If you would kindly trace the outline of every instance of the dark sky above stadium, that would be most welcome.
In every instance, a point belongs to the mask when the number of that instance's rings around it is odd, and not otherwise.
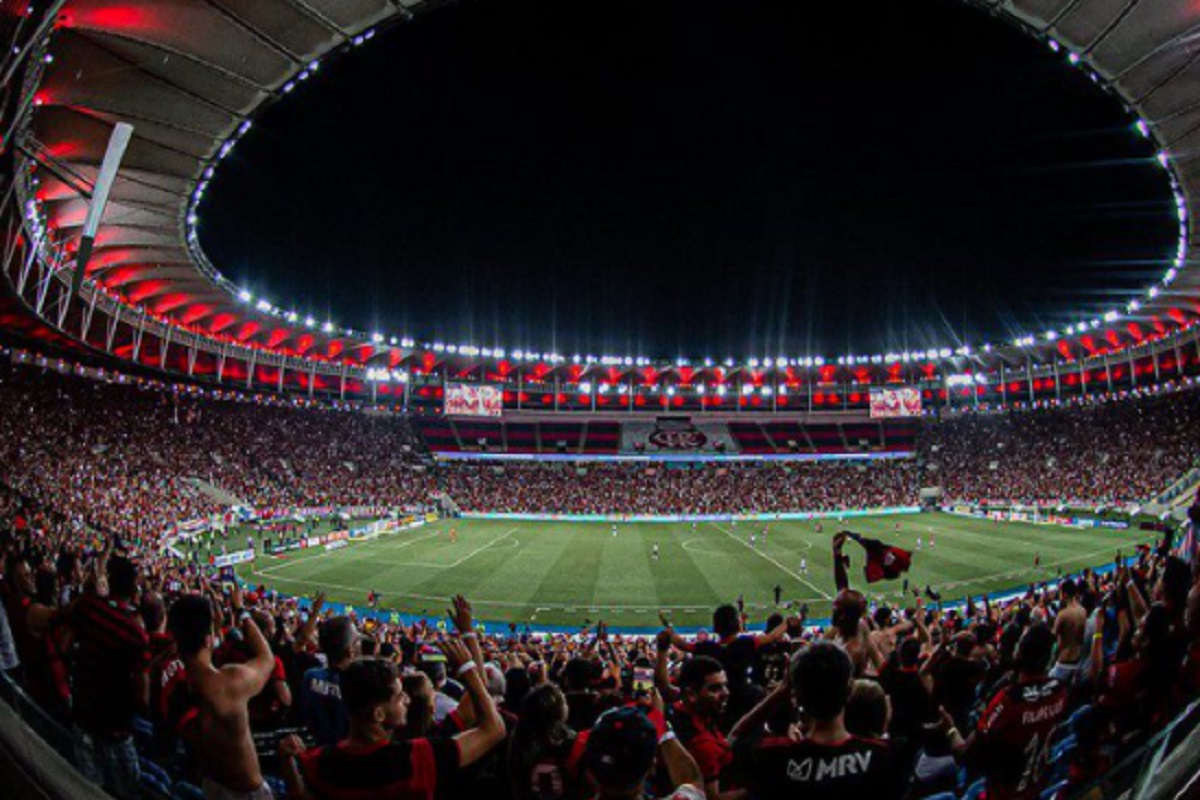
[[[382,34],[369,44],[323,66],[318,75],[264,114],[220,170],[201,212],[201,243],[223,273],[272,302],[346,326],[427,340],[594,354],[711,357],[835,355],[998,341],[1066,325],[1123,303],[1162,273],[1176,242],[1168,180],[1119,104],[1040,42],[955,0],[870,0],[854,4],[759,0],[730,3],[629,0],[464,0]]]

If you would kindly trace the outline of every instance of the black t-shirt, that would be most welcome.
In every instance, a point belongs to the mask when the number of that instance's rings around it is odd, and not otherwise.
[[[749,758],[750,795],[753,800],[782,800],[796,798],[807,800],[897,800],[905,795],[909,771],[888,742],[851,736],[836,745],[826,745],[780,737],[764,738],[750,745]]]
[[[745,692],[748,684],[748,672],[758,648],[757,637],[751,634],[741,634],[721,642],[711,640],[695,644],[692,653],[711,657],[721,663],[726,675],[731,695],[737,696]]]
[[[932,721],[929,695],[921,684],[918,667],[907,668],[899,667],[893,659],[886,665],[879,678],[891,700],[892,714],[889,732],[892,736],[912,737],[923,724]]]
[[[596,693],[585,691],[581,692],[569,692],[565,695],[568,705],[568,717],[567,724],[572,730],[579,731],[590,729],[594,726],[597,719],[604,709],[601,699]]]

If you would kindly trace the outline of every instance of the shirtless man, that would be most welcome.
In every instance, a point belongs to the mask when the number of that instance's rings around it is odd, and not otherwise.
[[[247,662],[215,668],[212,662],[214,613],[208,599],[198,594],[180,597],[170,609],[169,625],[186,668],[188,682],[199,705],[199,753],[204,775],[202,786],[205,800],[271,800],[272,792],[263,780],[249,727],[248,701],[264,689],[274,666],[274,658],[262,633],[249,614],[243,619],[241,629],[251,655]]]
[[[1087,615],[1079,600],[1079,587],[1073,579],[1067,579],[1060,584],[1060,593],[1062,597],[1063,605],[1055,621],[1053,630],[1057,640],[1057,661],[1050,673],[1050,677],[1057,679],[1069,688],[1077,677],[1081,661],[1084,656],[1084,644]]]

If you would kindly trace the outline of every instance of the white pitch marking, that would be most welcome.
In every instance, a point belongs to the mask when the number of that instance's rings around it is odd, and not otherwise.
[[[446,569],[453,569],[482,552],[497,544],[501,541],[508,538],[518,531],[520,527],[513,527],[504,534],[494,539],[488,543],[472,551],[458,560],[446,566]]]
[[[750,546],[749,543],[734,535],[729,531],[723,528],[715,522],[710,522],[709,525],[745,547],[752,552],[768,561],[787,574],[791,576],[799,582],[807,586],[821,595],[825,599],[830,601],[833,597],[805,579],[795,572],[789,569],[777,560],[755,548]]]

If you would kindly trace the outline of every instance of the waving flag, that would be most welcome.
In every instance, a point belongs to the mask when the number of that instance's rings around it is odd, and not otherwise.
[[[864,537],[850,532],[848,536],[858,542],[866,552],[866,560],[864,564],[864,576],[868,584],[884,580],[896,579],[903,573],[908,571],[911,565],[911,551],[888,545],[878,540]]]

